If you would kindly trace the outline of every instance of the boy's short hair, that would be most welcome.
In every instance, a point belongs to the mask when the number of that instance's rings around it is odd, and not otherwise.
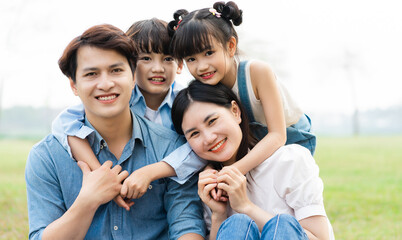
[[[167,26],[167,22],[156,18],[151,18],[153,19],[144,20],[136,22],[128,29],[126,33],[136,44],[137,48],[139,52],[148,53],[152,52],[160,54],[171,55],[169,51],[170,46],[171,38],[168,33]]]
[[[126,35],[122,30],[112,25],[106,24],[94,26],[85,31],[83,34],[73,39],[65,49],[61,57],[58,62],[60,68],[64,75],[72,79],[74,83],[76,82],[77,54],[78,49],[84,46],[91,46],[106,50],[114,50],[127,58],[129,64],[132,72],[134,75],[136,64],[137,50],[134,43],[131,38]]]

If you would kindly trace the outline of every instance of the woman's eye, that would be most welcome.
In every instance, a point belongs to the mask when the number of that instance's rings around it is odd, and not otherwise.
[[[217,119],[218,118],[214,118],[210,120],[209,120],[208,124],[210,125],[214,123]]]
[[[199,132],[195,131],[190,134],[190,138],[197,136]]]

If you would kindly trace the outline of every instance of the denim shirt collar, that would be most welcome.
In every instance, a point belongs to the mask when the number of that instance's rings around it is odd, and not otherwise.
[[[84,124],[88,127],[94,130],[90,135],[88,135],[87,139],[95,155],[98,155],[101,150],[106,147],[107,147],[107,143],[106,142],[103,138],[90,123],[86,116],[85,117]],[[132,137],[128,143],[131,152],[133,151],[135,142],[137,139],[146,147],[144,142],[142,130],[138,121],[134,113],[130,110],[131,114],[133,127],[132,128]]]
[[[145,99],[138,86],[139,85],[135,85],[130,101],[130,107],[131,107],[141,102],[142,104],[141,103],[142,106],[146,107],[146,104]],[[173,86],[169,88],[169,91],[161,104],[158,109],[158,110],[162,108],[162,107],[166,105],[170,108],[171,108],[174,100],[174,93],[172,90],[175,84],[175,82],[171,85]],[[145,113],[145,108],[144,109],[144,115]]]

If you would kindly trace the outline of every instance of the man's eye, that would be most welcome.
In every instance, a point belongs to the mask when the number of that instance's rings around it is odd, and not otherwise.
[[[92,76],[95,76],[97,74],[94,72],[89,72],[84,75],[86,77]]]
[[[113,69],[112,72],[122,72],[123,70],[124,69],[117,68],[115,69]]]

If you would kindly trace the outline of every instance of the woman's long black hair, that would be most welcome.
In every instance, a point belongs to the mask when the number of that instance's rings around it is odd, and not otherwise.
[[[241,122],[239,125],[241,129],[243,136],[237,153],[236,160],[240,159],[248,153],[248,149],[253,147],[256,143],[256,139],[250,134],[249,125],[245,110],[236,96],[231,90],[222,84],[212,85],[205,84],[197,80],[193,80],[186,89],[181,90],[175,98],[172,108],[172,120],[177,133],[183,134],[182,125],[183,117],[188,108],[194,102],[201,102],[212,103],[227,108],[231,108],[232,104],[232,101],[235,101],[239,107],[241,112]]]

